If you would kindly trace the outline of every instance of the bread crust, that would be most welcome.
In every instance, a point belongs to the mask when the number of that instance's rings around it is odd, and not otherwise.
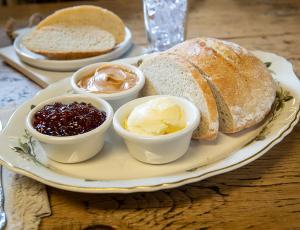
[[[70,7],[59,10],[50,15],[43,20],[37,25],[37,30],[45,26],[53,25],[58,24],[70,24],[91,25],[100,26],[100,28],[109,32],[114,35],[117,44],[121,43],[125,38],[125,26],[121,18],[112,12],[106,9],[102,8],[98,6],[88,5],[82,5],[78,6]],[[98,19],[102,16],[101,20]]]
[[[52,52],[40,50],[37,50],[31,49],[32,52],[48,57],[49,59],[58,60],[72,60],[85,58],[94,57],[103,54],[107,53],[113,50],[114,49],[110,49],[104,50],[100,52],[66,52],[68,53],[62,52]]]
[[[233,124],[225,126],[220,126],[222,132],[227,133],[234,133],[256,124],[260,122],[270,110],[275,97],[275,85],[270,74],[262,62],[245,49],[235,44],[214,39],[206,38],[198,38],[189,40],[174,47],[168,51],[184,58],[197,67],[204,74],[211,84],[223,98],[229,111],[231,117],[227,117],[225,122]],[[231,122],[228,121],[231,118]]]
[[[232,130],[229,130],[228,133],[233,133],[252,126],[257,124],[264,119],[271,109],[271,107],[275,99],[276,90],[276,86],[270,73],[262,62],[249,51],[242,47],[234,43],[226,41],[216,39],[212,38],[207,38],[202,39],[213,44],[212,47],[221,57],[235,68],[236,68],[239,73],[240,77],[245,83],[249,91],[246,102],[243,104],[244,108],[242,109],[249,115],[253,117],[242,114],[241,115],[245,117],[239,119],[244,119],[244,125],[239,126]]]
[[[208,124],[208,131],[205,133],[198,132],[194,132],[193,137],[193,139],[197,139],[212,140],[216,139],[217,135],[218,135],[219,123],[218,112],[216,102],[213,94],[206,80],[197,69],[190,65],[187,67],[189,68],[194,79],[197,82],[198,86],[202,91],[205,98],[210,117],[209,116],[210,120]]]

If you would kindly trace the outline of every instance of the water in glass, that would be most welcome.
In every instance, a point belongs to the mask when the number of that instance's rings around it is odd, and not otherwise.
[[[187,7],[187,0],[144,0],[144,14],[145,24],[147,35],[149,47],[150,51],[162,51],[167,49],[185,40],[185,23]]]

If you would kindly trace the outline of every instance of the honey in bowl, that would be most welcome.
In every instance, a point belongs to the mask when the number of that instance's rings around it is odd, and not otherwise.
[[[105,65],[107,66],[102,66],[96,69],[97,70],[80,79],[77,83],[78,86],[87,90],[88,92],[97,93],[109,94],[116,93],[129,89],[135,86],[138,80],[137,75],[133,72],[125,68],[113,65]]]

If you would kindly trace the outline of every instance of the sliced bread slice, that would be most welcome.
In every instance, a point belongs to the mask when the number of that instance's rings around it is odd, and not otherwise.
[[[218,121],[218,114],[215,100],[212,92],[207,82],[195,67],[183,58],[175,55],[164,53],[146,58],[145,58],[140,66],[140,68],[145,75],[146,79],[146,83],[143,92],[144,96],[156,94],[172,95],[185,97],[194,103],[200,111],[201,119],[198,129],[193,133],[193,138],[211,140],[216,138],[218,131],[219,122]]]
[[[23,38],[22,43],[25,47],[32,51],[36,53],[41,54],[53,59],[71,59],[84,58],[98,55],[109,51],[113,49],[115,45],[115,40],[114,36],[110,33],[99,28],[94,26],[73,26],[71,25],[67,26],[63,24],[57,24],[59,25],[47,26],[43,27],[37,30],[34,30],[29,34]]]
[[[245,49],[233,43],[225,42],[216,39],[204,38],[197,38],[182,43],[172,48],[169,52],[183,57],[195,66],[207,79],[216,98],[219,112],[220,122],[220,130],[225,133],[233,133],[254,125],[261,121],[270,110],[275,97],[275,86],[271,76],[266,69],[263,68],[262,63]]]
[[[37,29],[47,26],[58,25],[56,24],[75,25],[79,26],[81,25],[85,25],[98,27],[100,29],[110,32],[115,38],[117,44],[121,43],[125,37],[125,26],[123,22],[117,15],[110,11],[97,6],[87,5],[78,6],[66,8],[57,11],[46,18],[37,25]]]

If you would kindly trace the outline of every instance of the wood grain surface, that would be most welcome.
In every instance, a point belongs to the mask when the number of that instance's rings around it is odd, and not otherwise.
[[[101,195],[74,193],[48,187],[48,191],[52,210],[52,215],[43,219],[40,228],[45,229],[172,229],[300,229],[300,125],[297,125],[294,131],[280,143],[258,160],[237,170],[196,183],[169,190],[147,193],[137,193],[128,195],[112,194]],[[187,37],[208,36],[231,40],[244,46],[249,49],[257,49],[276,53],[285,57],[292,62],[296,73],[300,76],[300,0],[254,0],[250,1],[242,0],[191,0],[187,26],[188,30]],[[92,3],[112,10],[121,17],[133,32],[135,43],[146,45],[143,20],[141,0],[106,0]],[[37,86],[1,62],[0,67],[0,89],[8,93],[7,99],[0,102],[2,106],[17,105],[37,91]],[[10,16],[15,18],[18,27],[25,26],[30,15],[37,12],[46,15],[60,8],[81,3],[70,2],[66,3],[17,6],[9,8],[0,8],[0,46],[8,45],[9,41],[4,32],[3,26]],[[23,84],[27,90],[24,96],[16,97],[12,90],[15,86]],[[7,83],[10,79],[2,80],[11,76],[18,80]]]

